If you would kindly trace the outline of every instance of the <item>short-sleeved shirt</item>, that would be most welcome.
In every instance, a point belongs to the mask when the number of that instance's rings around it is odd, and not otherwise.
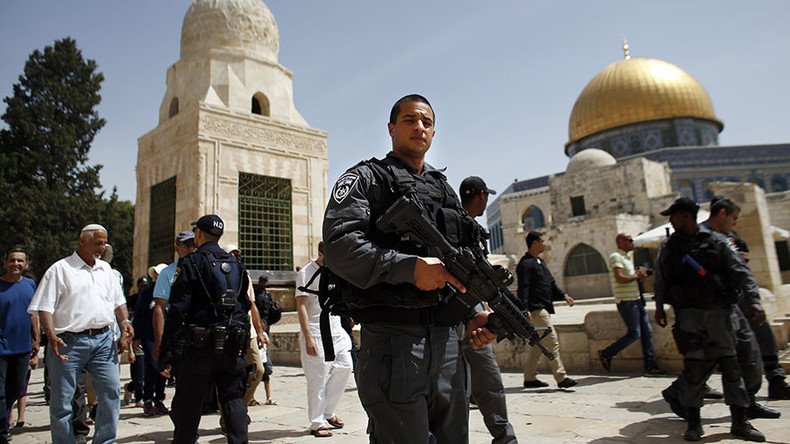
[[[35,283],[31,279],[24,277],[18,282],[10,282],[0,279],[0,355],[6,356],[30,352],[32,348],[31,339],[31,317],[27,310],[36,288]]]
[[[625,283],[618,283],[615,278],[615,269],[619,268],[623,270],[623,274],[627,276],[635,274],[635,269],[632,261],[629,257],[628,253],[622,250],[619,250],[611,254],[609,258],[610,278],[613,286],[615,302],[635,301],[640,299],[639,287],[637,281]]]
[[[160,299],[169,300],[171,288],[174,280],[175,280],[175,273],[177,266],[177,262],[173,262],[163,269],[158,275],[153,292],[153,297],[156,299]]]
[[[111,267],[107,262],[96,258],[93,266],[87,265],[76,252],[70,256],[58,261],[47,270],[39,284],[27,312],[33,314],[39,311],[47,312],[52,314],[54,331],[58,334],[65,332],[77,333],[89,329],[96,329],[114,325],[115,321],[115,309],[125,303],[120,284]]]

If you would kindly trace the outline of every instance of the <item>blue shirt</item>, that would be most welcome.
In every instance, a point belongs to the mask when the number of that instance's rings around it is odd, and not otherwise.
[[[24,276],[20,282],[10,282],[0,279],[0,355],[12,355],[31,352],[32,348],[31,337],[31,316],[27,311],[36,288],[34,281]]]
[[[171,288],[175,277],[175,271],[177,267],[177,261],[170,264],[160,272],[155,283],[153,294],[153,298],[169,300]]]

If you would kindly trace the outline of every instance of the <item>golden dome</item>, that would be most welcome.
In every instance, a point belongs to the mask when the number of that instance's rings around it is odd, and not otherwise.
[[[722,122],[716,117],[710,97],[698,81],[676,65],[661,60],[649,58],[632,58],[612,63],[590,81],[579,96],[574,105],[569,122],[569,140],[565,148],[585,137],[610,129],[634,123],[682,117],[689,117],[714,121],[719,127],[719,131],[723,126]]]

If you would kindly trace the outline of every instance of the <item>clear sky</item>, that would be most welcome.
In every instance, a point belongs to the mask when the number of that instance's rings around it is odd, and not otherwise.
[[[330,184],[348,167],[371,156],[382,156],[391,148],[385,127],[391,105],[399,97],[413,92],[425,95],[433,103],[437,116],[437,134],[427,161],[438,167],[448,167],[447,173],[454,188],[468,175],[482,176],[491,188],[501,191],[515,179],[525,179],[563,171],[568,163],[563,151],[571,108],[584,86],[607,65],[622,58],[621,39],[627,36],[633,57],[654,57],[676,64],[696,78],[710,94],[718,117],[724,122],[720,145],[790,143],[790,0],[735,1],[731,0],[598,1],[502,0],[485,1],[439,0],[424,2],[266,0],[280,27],[280,63],[294,72],[295,105],[311,126],[329,132]],[[105,77],[99,114],[108,121],[93,143],[90,162],[103,164],[102,182],[107,189],[117,186],[121,199],[134,200],[137,139],[157,126],[159,106],[165,91],[165,70],[178,59],[182,19],[192,0],[79,1],[1,0],[0,11],[0,95],[9,97],[30,53],[66,36],[74,37],[86,57],[96,60]]]

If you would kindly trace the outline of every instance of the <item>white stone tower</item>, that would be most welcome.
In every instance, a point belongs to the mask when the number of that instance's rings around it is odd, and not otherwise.
[[[320,236],[325,199],[328,167],[326,133],[310,128],[293,104],[292,72],[278,63],[279,37],[277,24],[269,9],[259,0],[195,0],[186,13],[182,28],[180,59],[167,70],[167,90],[160,106],[158,127],[138,139],[137,182],[134,242],[134,277],[142,276],[149,265],[161,262],[170,262],[174,257],[173,243],[176,232],[190,229],[190,222],[205,214],[214,213],[222,217],[226,225],[221,244],[234,243],[240,246],[244,260],[250,270],[289,271],[306,263],[315,252]]]

